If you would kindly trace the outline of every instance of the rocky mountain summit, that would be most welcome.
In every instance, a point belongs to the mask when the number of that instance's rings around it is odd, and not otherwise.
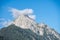
[[[7,27],[1,29],[0,32],[0,40],[60,40],[60,34],[55,31],[55,30],[51,28],[47,25],[43,23],[38,23],[34,21],[36,20],[34,20],[27,15],[20,15],[17,19],[16,17],[16,21],[15,19],[12,24]]]

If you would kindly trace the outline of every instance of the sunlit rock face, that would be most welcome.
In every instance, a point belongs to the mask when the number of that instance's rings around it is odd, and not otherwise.
[[[30,18],[28,17],[30,16],[24,15],[20,15],[14,22],[15,25],[25,29],[26,28],[30,28],[31,26],[37,24]]]
[[[19,27],[25,29],[30,29],[34,31],[35,33],[37,30],[37,23],[27,15],[21,15],[12,23]]]
[[[17,19],[13,21],[13,24],[20,28],[25,29],[29,29],[33,31],[35,33],[41,37],[38,37],[42,40],[60,40],[60,35],[54,30],[47,25],[43,23],[37,23],[27,15],[21,15],[17,18],[15,18]]]

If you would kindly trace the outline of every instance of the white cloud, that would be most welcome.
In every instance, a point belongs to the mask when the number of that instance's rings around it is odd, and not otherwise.
[[[12,8],[11,7],[10,12],[14,13],[12,14],[15,19],[17,17],[21,14],[32,14],[34,12],[32,11],[34,10],[30,9],[19,10]]]
[[[12,13],[12,14],[14,18],[18,18],[17,17],[22,14],[24,15],[25,14],[29,15],[30,18],[35,19],[35,15],[31,15],[33,14],[33,10],[31,9],[26,9],[20,10],[12,8],[11,7],[9,11]]]
[[[30,18],[35,19],[36,17],[36,15],[29,15]]]
[[[13,14],[11,15],[15,18],[17,18],[19,15],[24,14],[22,15],[27,14],[30,18],[35,19],[37,17],[35,15],[31,15],[33,14],[33,10],[32,9],[28,9],[18,10],[19,9],[10,8],[10,10],[9,11]],[[0,26],[6,27],[13,23],[11,20],[7,20],[3,18],[0,18]]]
[[[0,26],[5,27],[6,27],[13,23],[11,20],[7,20],[3,18],[0,18]]]
[[[7,27],[8,26],[12,24],[14,22],[10,20],[7,20],[9,21],[5,21],[7,22],[3,25]]]

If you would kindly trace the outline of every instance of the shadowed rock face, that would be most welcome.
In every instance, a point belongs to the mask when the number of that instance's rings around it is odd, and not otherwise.
[[[36,34],[29,29],[22,29],[14,25],[10,25],[9,27],[4,28],[0,30],[0,36],[1,34],[4,38],[5,36],[5,40],[36,40],[41,39],[38,37],[40,36]]]
[[[2,36],[0,36],[0,40],[4,40],[4,37]]]
[[[46,31],[45,31],[43,36],[38,35],[29,29],[23,29],[14,25],[14,24],[11,25],[5,28],[2,28],[0,31],[0,36],[1,34],[0,39],[1,40],[3,39],[4,40],[59,40],[55,35],[51,34],[47,35]],[[4,37],[1,37],[2,36]]]

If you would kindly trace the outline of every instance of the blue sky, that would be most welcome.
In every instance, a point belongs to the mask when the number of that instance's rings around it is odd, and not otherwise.
[[[53,28],[58,32],[60,33],[60,0],[0,0],[0,23],[2,21],[1,18],[3,18],[7,20],[9,20],[7,19],[13,20],[13,18],[11,14],[8,10],[10,9],[8,8],[13,8],[21,10],[23,9],[30,8],[28,9],[33,9],[34,11],[34,13],[32,14],[36,15],[36,20],[34,20],[38,23],[43,22],[48,25],[52,28]],[[2,25],[0,25],[0,28],[2,28]]]

